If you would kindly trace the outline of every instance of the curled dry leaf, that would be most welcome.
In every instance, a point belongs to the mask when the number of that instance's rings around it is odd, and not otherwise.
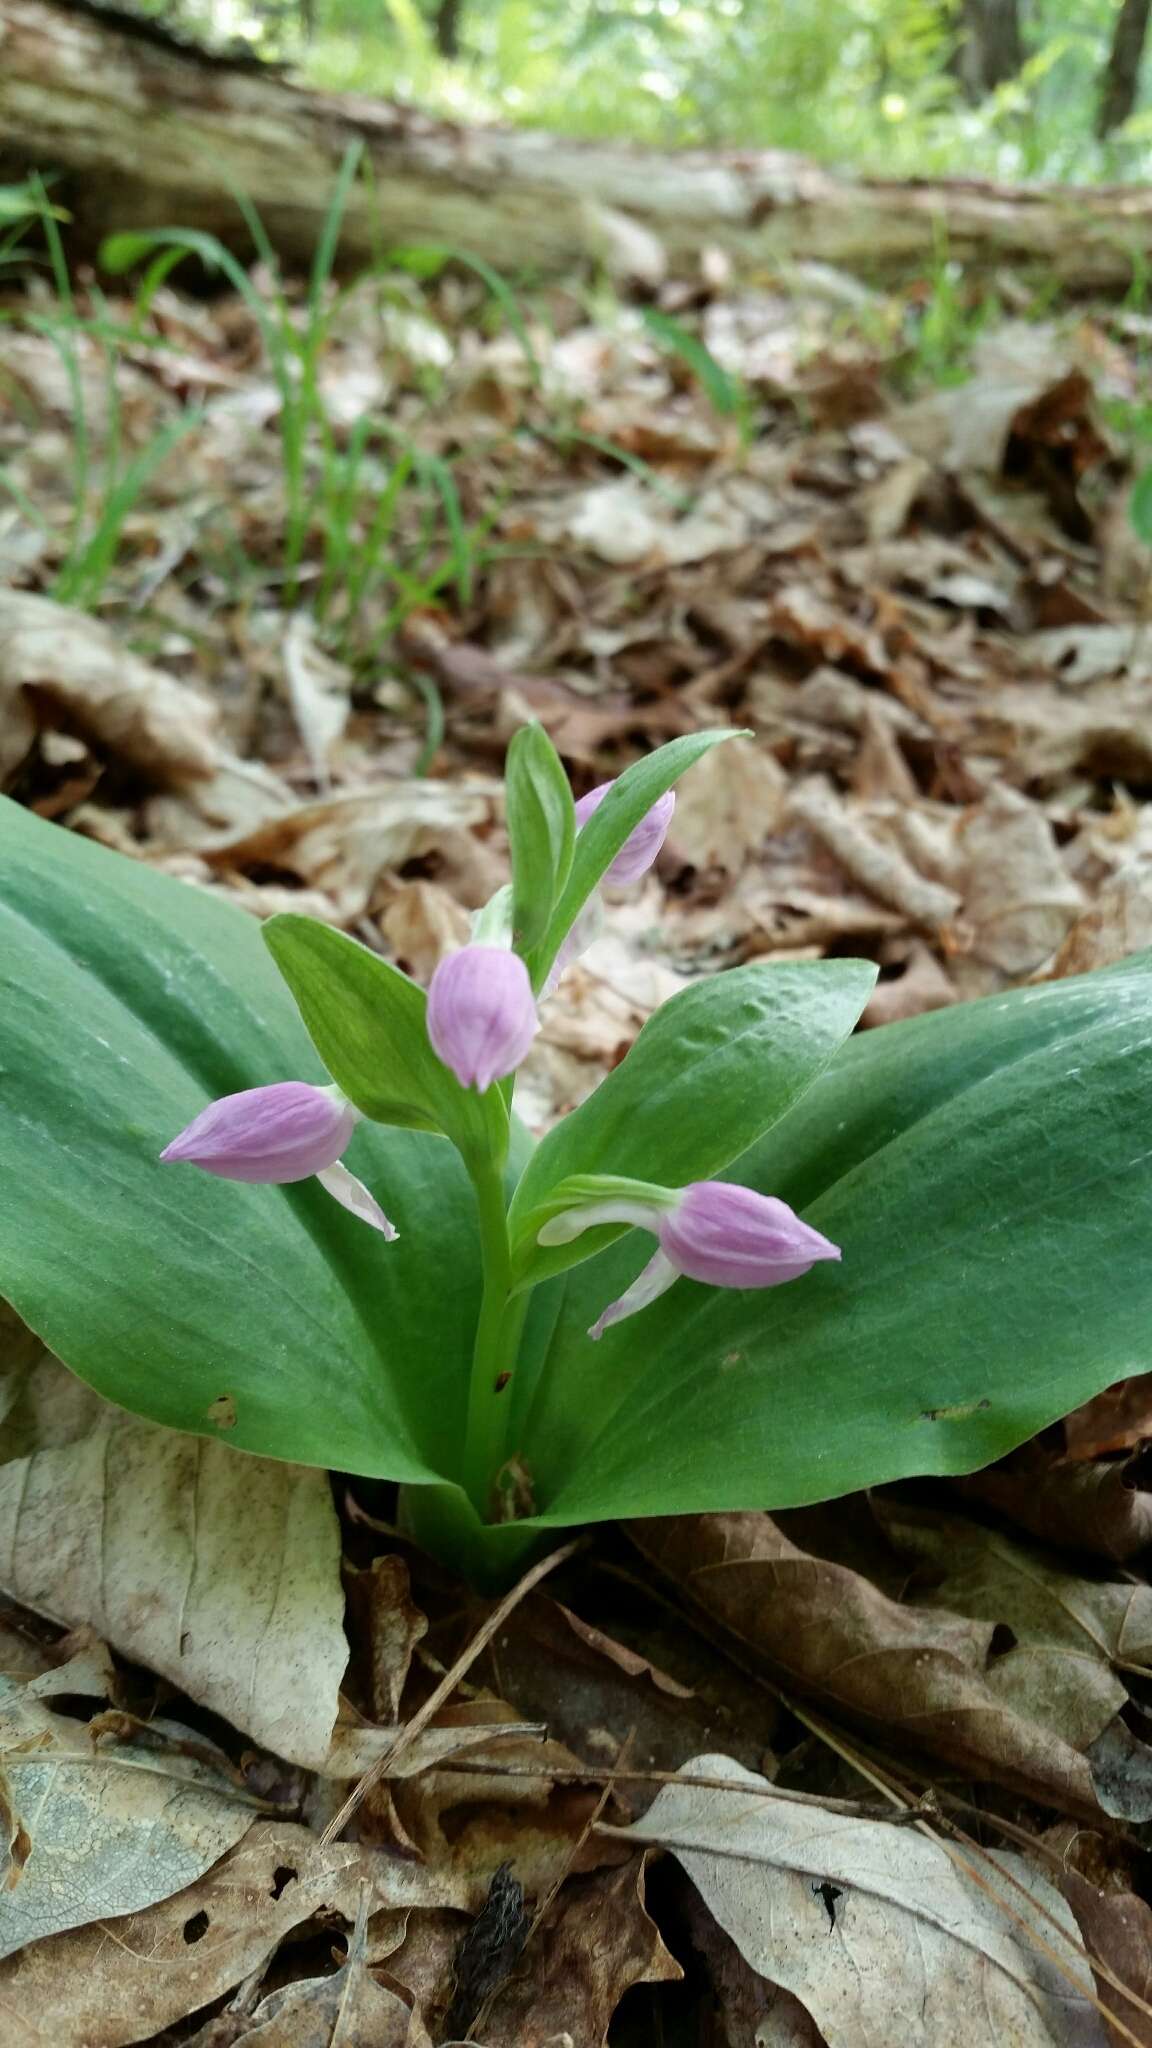
[[[257,1819],[241,1843],[188,1889],[144,1911],[127,1913],[111,1924],[102,1920],[32,1946],[0,1963],[0,2013],[6,2048],[119,2048],[148,2039],[229,1991],[273,1953],[278,1943],[306,1920],[337,1915],[351,1924],[365,1886],[371,1890],[373,1955],[381,1957],[400,1942],[409,1910],[417,1917],[444,1903],[460,1903],[450,1886],[414,1863],[343,1842],[323,1851],[308,1828]]]
[[[401,1700],[415,1648],[427,1633],[428,1620],[412,1600],[408,1567],[400,1555],[388,1554],[374,1558],[367,1569],[349,1572],[348,1587],[352,1614],[357,1623],[356,1636],[365,1644],[367,1663],[367,1693],[373,1717],[381,1723],[396,1723],[399,1718]]]
[[[129,652],[102,622],[29,593],[0,589],[0,784],[7,781],[25,758],[40,727],[57,725],[75,732],[97,749],[162,784],[177,785],[212,775],[218,764],[214,710],[208,699]]]
[[[714,749],[697,762],[679,790],[670,837],[672,853],[697,868],[718,868],[737,875],[749,857],[780,824],[788,782],[776,759],[748,739],[737,739]]]
[[[628,1525],[633,1541],[715,1619],[729,1629],[792,1689],[853,1719],[887,1749],[896,1741],[906,1763],[908,1745],[946,1758],[977,1777],[1002,1782],[1072,1812],[1097,1810],[1091,1767],[1071,1742],[994,1689],[988,1664],[995,1624],[957,1613],[898,1604],[849,1567],[804,1553],[763,1513],[646,1520]]]
[[[1083,894],[1062,863],[1052,829],[1039,807],[1006,785],[999,784],[962,821],[958,835],[962,859],[963,921],[970,934],[969,952],[1010,979],[1024,979],[1040,967],[1057,951],[1083,906]]]
[[[1113,965],[1133,953],[1152,947],[1152,860],[1144,856],[1127,864],[1103,885],[1094,903],[1079,916],[1066,936],[1049,970],[1053,978],[1078,974]]]
[[[809,2011],[792,1994],[755,1971],[697,1894],[690,1890],[685,1909],[693,1946],[704,1960],[710,1987],[718,2008],[719,2038],[723,2048],[826,2048]]]
[[[470,832],[493,822],[501,785],[486,781],[452,785],[426,780],[389,783],[328,798],[283,812],[240,838],[232,836],[202,849],[204,857],[219,871],[244,873],[249,867],[282,869],[328,894],[343,921],[354,921],[368,910],[382,874],[438,850],[450,834]]]
[[[581,2048],[602,2048],[612,2016],[625,1993],[640,1983],[677,1982],[684,1973],[667,1949],[644,1904],[644,1857],[637,1857],[617,1868],[567,1880],[537,1933],[531,1936],[517,1973],[493,2001],[479,2036],[501,2048],[535,2048],[556,2033],[569,2032]]]
[[[1152,1908],[1132,1891],[1099,1888],[1074,1869],[1066,1869],[1060,1877],[1061,1888],[1075,1915],[1093,1965],[1102,1964],[1109,1973],[1097,1972],[1099,1998],[1127,2031],[1109,2025],[1108,2035],[1118,2048],[1131,2048],[1134,2041],[1142,2048],[1152,2048]],[[1132,1992],[1132,1998],[1116,1987],[1115,1978]]]
[[[283,639],[284,670],[293,714],[313,773],[322,784],[327,780],[332,747],[343,733],[349,717],[351,680],[350,671],[331,659],[317,643],[315,623],[302,611],[291,618]]]
[[[376,1981],[366,1964],[367,1926],[370,1889],[365,1885],[344,1963],[330,1975],[294,1981],[264,1998],[237,2039],[253,2048],[430,2048],[429,2037],[419,2017],[397,1994]]]
[[[1107,2037],[1095,2007],[1092,1976],[1073,1915],[1059,1893],[1025,1860],[1015,1855],[966,1853],[969,1870],[958,1867],[941,1843],[905,1826],[856,1819],[772,1798],[769,1782],[720,1755],[693,1759],[685,1774],[731,1779],[732,1792],[677,1784],[664,1788],[648,1813],[626,1835],[670,1848],[750,1966],[801,2000],[831,2048],[900,2040],[901,2048],[981,2048],[1010,2040],[1016,2048],[1104,2048]]]
[[[1123,1563],[1152,1546],[1152,1458],[1139,1452],[1130,1458],[1104,1462],[1085,1462],[1052,1458],[1036,1445],[1028,1445],[1008,1460],[952,1482],[960,1494],[996,1510],[1022,1529],[1061,1550],[1085,1553]]]
[[[831,789],[814,786],[792,796],[790,815],[808,828],[853,880],[861,884],[876,900],[904,913],[911,923],[932,932],[949,923],[959,910],[959,895],[919,873],[896,847],[882,842],[847,808]]]
[[[220,1444],[139,1421],[84,1390],[58,1361],[43,1353],[0,1441],[0,1587],[28,1606],[70,1627],[89,1626],[263,1745],[305,1768],[321,1765],[327,1755],[346,1658],[338,1524],[324,1473],[240,1454]]]
[[[936,1613],[945,1610],[986,1623],[992,1631],[985,1679],[991,1694],[1037,1728],[1046,1728],[1080,1751],[1089,1749],[1112,1723],[1129,1698],[1123,1672],[1143,1670],[1152,1660],[1152,1588],[1135,1582],[1081,1577],[1041,1552],[980,1525],[912,1508],[883,1496],[873,1506],[888,1539],[913,1572],[905,1598]]]
[[[193,1883],[245,1835],[254,1817],[252,1803],[205,1760],[183,1753],[180,1746],[190,1732],[166,1721],[150,1723],[147,1746],[128,1740],[95,1740],[86,1723],[52,1710],[51,1696],[72,1688],[82,1696],[92,1689],[85,1659],[78,1668],[21,1684],[0,1679],[0,1760],[9,1825],[8,1878],[0,1897],[0,1958],[9,1957],[26,1945],[105,1916],[139,1911]]]

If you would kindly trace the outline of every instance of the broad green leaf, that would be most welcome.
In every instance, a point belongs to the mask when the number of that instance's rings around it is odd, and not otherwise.
[[[534,1477],[542,1522],[569,1523],[611,1516],[796,1505],[914,1474],[964,1472],[992,1461],[1112,1381],[1152,1367],[1152,1139],[1152,955],[1120,968],[967,1004],[853,1039],[797,1105],[729,1176],[784,1198],[843,1248],[843,1260],[770,1292],[714,1292],[682,1279],[659,1303],[592,1344],[582,1335],[598,1311],[633,1278],[650,1249],[639,1233],[542,1292],[531,1325],[539,1389],[516,1448]]]
[[[535,1234],[552,1209],[547,1197],[558,1181],[598,1172],[675,1187],[717,1175],[783,1116],[822,1070],[854,1027],[875,980],[875,969],[867,962],[847,960],[750,965],[689,987],[666,1002],[645,1025],[628,1055],[582,1106],[558,1124],[537,1148],[513,1199],[510,1224],[519,1253],[519,1277],[535,1281],[583,1261],[622,1235],[620,1226],[601,1226],[566,1246],[537,1247]]]
[[[284,913],[269,920],[263,928],[265,940],[296,1001],[307,1029],[331,1076],[363,1114],[381,1123],[443,1132],[466,1154],[502,1156],[507,1146],[507,1114],[500,1091],[494,1087],[481,1096],[462,1087],[433,1051],[426,1032],[426,994],[405,975],[362,945],[316,920]]]
[[[589,896],[596,889],[630,835],[658,799],[677,782],[689,767],[714,745],[738,735],[735,728],[723,728],[679,737],[627,768],[577,834],[570,873],[543,940],[531,951],[529,962],[535,987],[541,987],[564,939]]]
[[[0,801],[0,1146],[11,1196],[0,1208],[0,1291],[57,1356],[109,1398],[151,1419],[271,1456],[421,1482],[452,1470],[479,1286],[474,1207],[466,1174],[449,1145],[423,1132],[358,1129],[349,1146],[349,1166],[369,1183],[399,1227],[399,1242],[388,1245],[309,1182],[283,1188],[241,1185],[157,1161],[162,1146],[214,1096],[280,1079],[326,1079],[254,920],[228,905],[45,823]]]
[[[542,937],[571,867],[575,829],[574,803],[562,763],[543,727],[535,723],[520,728],[508,749],[506,768],[506,813],[513,873],[513,937],[518,951],[526,952]]]
[[[72,1628],[89,1628],[125,1655],[168,1678],[179,1689],[257,1742],[304,1768],[321,1769],[328,1754],[348,1650],[344,1636],[339,1527],[327,1478],[320,1470],[238,1455],[219,1443],[156,1427],[102,1401],[43,1352],[0,1437],[0,1587],[19,1602]],[[6,1380],[10,1357],[20,1378],[27,1367],[18,1343],[0,1362]],[[30,1449],[13,1457],[9,1446],[30,1440]]]

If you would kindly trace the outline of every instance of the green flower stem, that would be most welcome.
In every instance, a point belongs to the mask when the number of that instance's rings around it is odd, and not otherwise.
[[[483,1520],[491,1517],[493,1485],[503,1457],[512,1403],[510,1379],[523,1323],[527,1296],[510,1301],[511,1261],[504,1193],[500,1171],[492,1160],[469,1162],[478,1207],[484,1282],[472,1362],[462,1482]]]

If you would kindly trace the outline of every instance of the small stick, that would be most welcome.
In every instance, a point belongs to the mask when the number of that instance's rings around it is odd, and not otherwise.
[[[385,1777],[397,1758],[406,1751],[429,1724],[491,1639],[526,1595],[551,1571],[574,1555],[585,1539],[578,1538],[542,1559],[525,1574],[493,1610],[459,1658],[409,1722],[399,1731],[395,1740],[357,1783],[321,1836],[321,1846],[328,1847],[338,1838],[370,1790]]]

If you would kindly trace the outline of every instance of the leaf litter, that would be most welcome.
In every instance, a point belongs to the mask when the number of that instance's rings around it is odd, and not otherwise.
[[[508,332],[477,278],[450,265],[426,283],[386,268],[334,302],[320,380],[337,456],[370,421],[365,498],[310,523],[294,584],[280,553],[287,508],[276,388],[248,305],[159,286],[145,321],[109,290],[103,315],[130,343],[75,336],[78,383],[12,280],[0,324],[0,439],[13,501],[0,514],[0,784],[38,812],[262,915],[294,907],[348,930],[425,981],[508,870],[499,767],[517,725],[542,719],[582,792],[664,737],[727,721],[754,736],[708,755],[687,780],[658,870],[567,976],[527,1067],[521,1111],[538,1131],[587,1095],[666,996],[715,967],[854,951],[881,965],[865,1028],[1031,981],[1087,971],[1152,942],[1150,563],[1127,523],[1143,367],[1114,309],[988,324],[936,390],[916,352],[917,297],[886,301],[818,265],[744,284],[702,256],[698,277],[673,281],[658,247],[628,257],[655,310],[550,286]],[[236,1456],[226,1440],[193,1442],[107,1410],[9,1317],[0,1324],[0,1648],[6,1889],[0,1896],[0,2014],[17,2048],[452,2041],[518,2048],[655,2040],[663,2024],[731,2044],[1152,2041],[1152,1914],[1144,1833],[1152,1809],[1151,1374],[1135,1375],[987,1472],[785,1514],[699,1517],[605,1533],[494,1614],[394,1536],[379,1491]],[[97,448],[110,436],[109,367],[131,446],[186,428],[130,504],[110,554],[76,554],[75,403]],[[361,540],[401,449],[415,451],[427,488],[399,495],[377,556],[327,553],[333,530]],[[715,371],[697,383],[668,339],[668,318],[700,333]]]

